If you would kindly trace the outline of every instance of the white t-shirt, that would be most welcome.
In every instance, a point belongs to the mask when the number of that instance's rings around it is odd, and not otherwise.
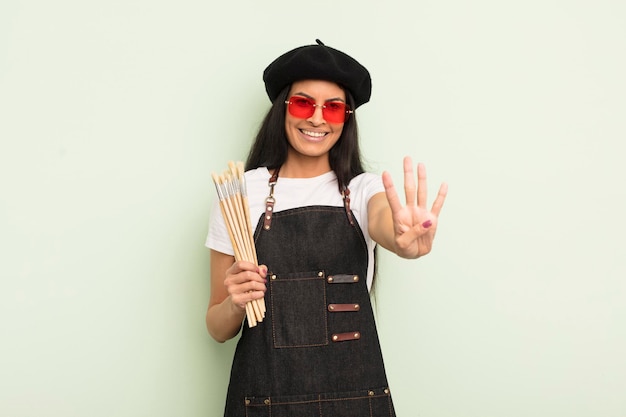
[[[279,177],[274,189],[274,196],[275,200],[274,212],[301,207],[317,205],[343,207],[343,200],[338,188],[336,174],[331,171],[316,177],[310,178],[287,178]],[[374,268],[374,262],[373,251],[376,244],[369,235],[368,230],[367,205],[371,196],[384,191],[381,177],[370,173],[363,173],[352,179],[349,185],[350,193],[350,206],[354,216],[362,231],[368,248],[369,256],[368,273],[367,278],[368,288],[371,287]],[[245,177],[253,229],[255,229],[260,216],[265,212],[265,200],[269,194],[270,189],[268,183],[271,175],[267,169],[263,167],[245,172]],[[206,246],[214,250],[230,255],[235,254],[219,206],[217,198],[212,209]]]

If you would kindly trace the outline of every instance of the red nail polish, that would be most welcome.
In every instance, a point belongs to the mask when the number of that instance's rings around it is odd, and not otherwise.
[[[424,228],[430,228],[432,225],[432,221],[430,220],[428,220],[424,222],[423,221],[422,226]]]

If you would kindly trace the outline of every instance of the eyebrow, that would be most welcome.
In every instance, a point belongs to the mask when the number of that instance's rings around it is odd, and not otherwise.
[[[303,96],[310,99],[315,101],[316,99],[313,97],[303,92],[297,92],[292,94],[295,95]],[[339,101],[345,103],[345,100],[339,97],[334,97],[336,98],[331,98],[324,101],[325,102]]]

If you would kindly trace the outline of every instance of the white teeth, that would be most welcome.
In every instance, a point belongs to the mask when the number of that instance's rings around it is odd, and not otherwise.
[[[315,132],[303,130],[301,131],[306,135],[314,137],[322,137],[326,135],[326,132]]]

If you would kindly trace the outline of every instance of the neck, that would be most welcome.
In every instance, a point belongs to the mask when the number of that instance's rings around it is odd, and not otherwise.
[[[326,173],[332,170],[331,169],[327,154],[326,157],[306,157],[289,155],[280,170],[280,176],[287,178],[312,178]]]

